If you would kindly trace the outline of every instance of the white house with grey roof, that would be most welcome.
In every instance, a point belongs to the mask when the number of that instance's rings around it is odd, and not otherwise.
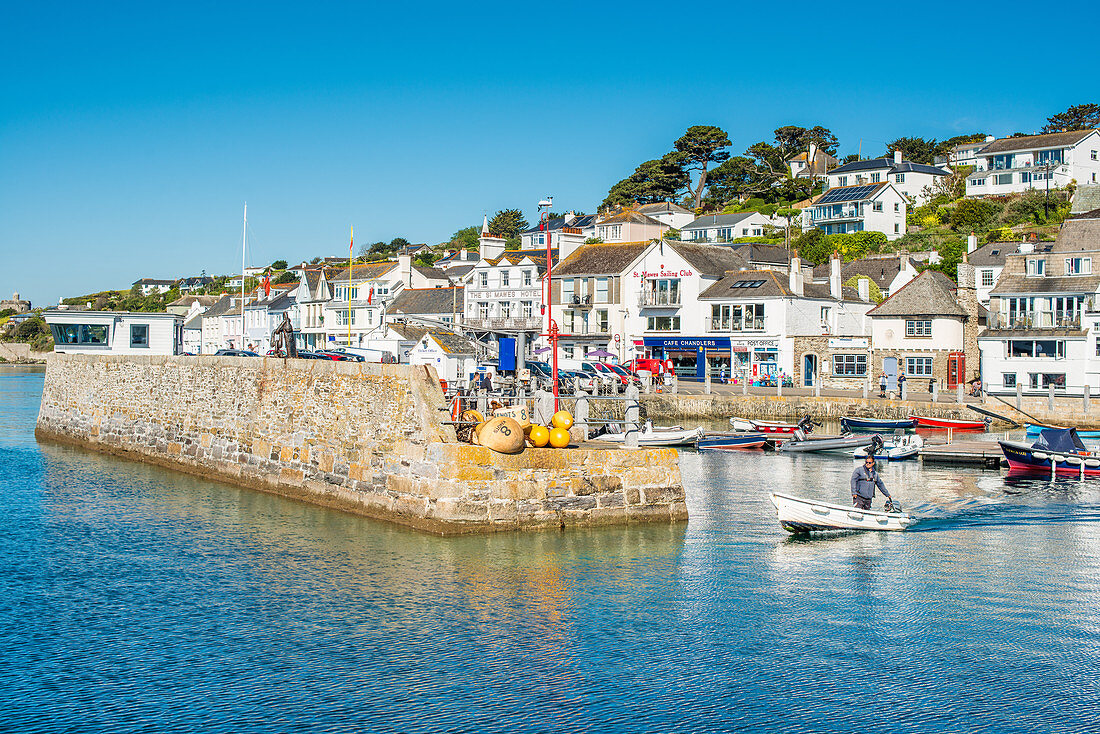
[[[1019,193],[1033,189],[1062,188],[1074,181],[1080,186],[1100,185],[1100,130],[1084,130],[998,139],[986,144],[977,154],[977,168],[966,179],[966,195],[977,197]]]
[[[874,183],[840,186],[830,189],[812,199],[811,206],[803,210],[803,228],[807,230],[815,227],[827,234],[841,234],[865,231],[883,232],[889,240],[897,239],[905,234],[908,199],[890,183],[878,182]]]
[[[775,228],[775,223],[768,217],[758,212],[743,212],[739,213],[703,215],[681,228],[681,240],[703,243],[714,243],[729,242],[742,237],[761,237],[769,230]]]
[[[931,166],[904,160],[900,151],[894,151],[893,156],[851,162],[830,170],[827,175],[828,188],[888,183],[915,203],[922,203],[928,199],[934,188],[936,181],[950,175],[950,172],[937,166]]]

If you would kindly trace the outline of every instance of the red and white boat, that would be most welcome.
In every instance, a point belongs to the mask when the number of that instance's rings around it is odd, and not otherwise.
[[[729,419],[732,428],[737,431],[767,433],[768,434],[792,434],[798,427],[797,423],[790,423],[771,421],[760,421],[735,417]]]
[[[909,418],[915,421],[918,428],[928,428],[983,431],[989,426],[989,420],[967,420],[929,417],[914,415]]]

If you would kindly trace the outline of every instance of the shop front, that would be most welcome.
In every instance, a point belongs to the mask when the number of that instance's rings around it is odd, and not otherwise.
[[[682,379],[704,380],[708,369],[713,380],[744,381],[754,382],[766,377],[774,380],[780,372],[779,359],[779,338],[697,337],[662,338],[645,337],[643,341],[648,357],[665,360],[671,360],[676,374]]]
[[[643,343],[648,358],[671,361],[675,373],[680,379],[703,380],[709,359],[718,355],[729,357],[729,339],[721,337],[701,337],[697,338],[687,337],[644,337]],[[717,378],[720,372],[712,371],[712,377]]]

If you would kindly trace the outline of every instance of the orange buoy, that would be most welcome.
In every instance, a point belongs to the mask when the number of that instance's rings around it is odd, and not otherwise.
[[[563,410],[559,410],[552,416],[551,421],[553,427],[567,430],[573,426],[573,416],[567,411]]]
[[[550,440],[550,432],[546,427],[539,425],[532,425],[528,437],[534,447],[545,447]]]
[[[557,448],[564,448],[568,446],[570,442],[570,434],[566,429],[559,427],[554,427],[549,432],[549,442],[552,447]]]

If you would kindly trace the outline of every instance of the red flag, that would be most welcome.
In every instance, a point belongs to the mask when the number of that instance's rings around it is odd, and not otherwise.
[[[373,286],[369,288],[368,293],[367,303],[369,306],[372,302],[373,290]]]
[[[261,283],[265,293],[265,296],[269,296],[271,289],[271,282],[269,273],[265,271],[265,273]]]

